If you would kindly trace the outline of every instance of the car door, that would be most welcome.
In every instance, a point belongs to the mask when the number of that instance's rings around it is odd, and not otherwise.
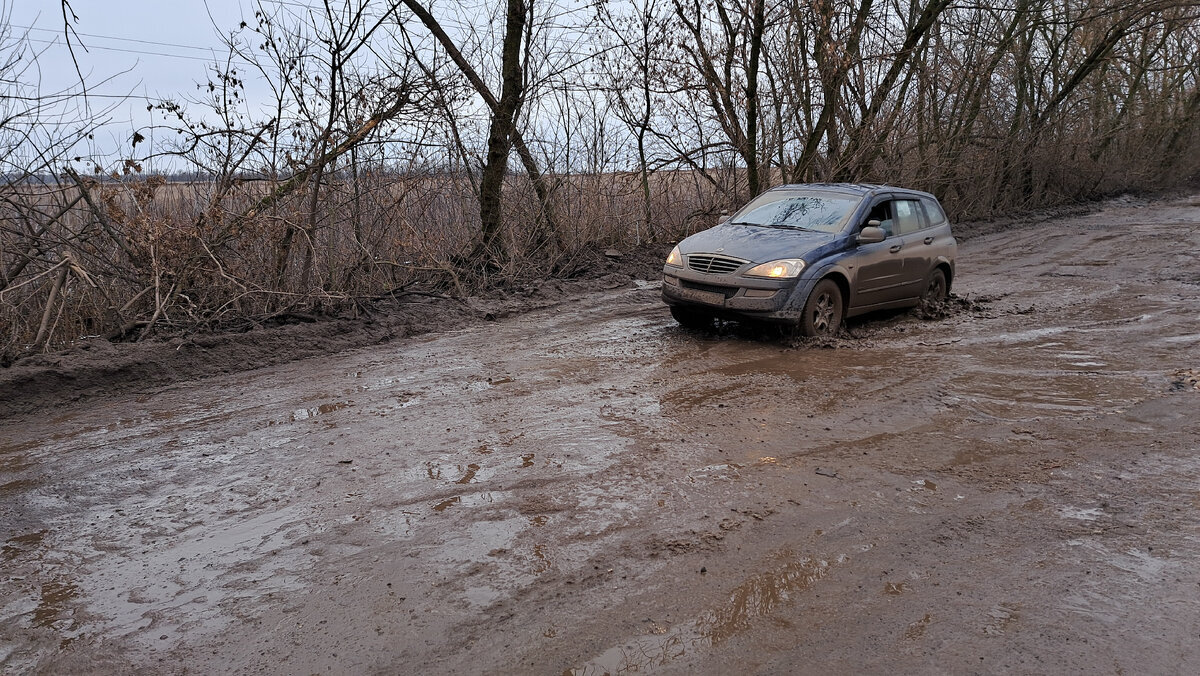
[[[882,242],[858,245],[846,264],[856,275],[853,284],[854,291],[850,303],[852,307],[865,307],[883,304],[902,297],[904,283],[903,240],[895,234],[892,200],[887,196],[877,199],[858,230],[871,220],[878,220],[888,237]]]
[[[907,299],[920,297],[925,288],[926,280],[934,264],[934,252],[932,232],[928,228],[928,220],[923,207],[918,199],[914,197],[897,199],[892,201],[893,219],[893,227],[902,243],[902,249],[900,253],[902,260],[901,284],[898,288],[897,298]]]

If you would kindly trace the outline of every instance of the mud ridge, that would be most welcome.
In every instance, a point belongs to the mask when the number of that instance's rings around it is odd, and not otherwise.
[[[66,349],[23,357],[10,366],[0,368],[0,418],[69,405],[99,395],[138,392],[214,375],[249,370],[388,342],[392,340],[438,331],[459,329],[474,323],[493,321],[552,306],[587,293],[630,285],[634,279],[657,279],[668,248],[660,244],[648,244],[625,251],[601,250],[584,252],[562,278],[539,279],[490,289],[477,296],[448,300],[423,296],[408,296],[378,301],[367,316],[304,317],[293,323],[276,326],[260,326],[245,332],[192,333],[130,343],[110,342],[102,337],[89,337]]]

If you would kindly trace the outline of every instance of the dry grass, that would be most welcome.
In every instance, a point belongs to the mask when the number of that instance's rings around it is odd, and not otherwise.
[[[506,194],[506,255],[500,268],[478,269],[468,257],[478,226],[478,201],[463,177],[361,174],[357,181],[333,181],[321,187],[315,214],[305,209],[312,192],[302,191],[252,219],[238,218],[273,185],[259,181],[242,183],[213,205],[214,184],[169,183],[158,177],[90,184],[89,193],[96,210],[77,200],[79,188],[61,185],[11,187],[0,217],[0,264],[9,271],[33,243],[41,245],[33,260],[0,291],[0,319],[7,328],[0,338],[0,361],[7,363],[24,353],[70,344],[82,336],[103,335],[113,339],[136,339],[156,333],[201,329],[229,329],[281,315],[351,311],[370,300],[415,289],[466,294],[482,286],[508,283],[523,277],[571,273],[575,258],[586,248],[675,238],[709,225],[729,199],[707,182],[697,182],[690,172],[660,172],[653,180],[650,229],[643,224],[642,192],[635,173],[553,176],[557,240],[549,246],[533,237],[541,214],[530,184],[520,176],[511,177]],[[280,263],[281,245],[290,227],[295,237],[289,255]],[[69,270],[57,292],[53,283],[64,269]],[[42,223],[28,225],[32,214]]]

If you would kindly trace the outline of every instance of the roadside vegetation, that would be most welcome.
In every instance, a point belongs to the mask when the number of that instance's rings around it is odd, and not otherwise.
[[[227,25],[227,55],[198,87],[152,104],[156,125],[131,130],[121,149],[98,148],[93,134],[107,122],[107,110],[86,95],[87,83],[56,93],[38,88],[36,46],[0,13],[0,365],[90,336],[132,341],[180,331],[242,329],[265,321],[355,310],[407,294],[460,295],[535,278],[580,275],[593,249],[670,241],[712,224],[719,213],[780,182],[830,181],[895,183],[933,192],[956,221],[1192,183],[1200,177],[1200,9],[1196,1],[1010,0],[997,4],[804,0],[636,0],[578,5],[546,1],[311,0],[310,6],[262,0],[250,18]],[[271,106],[246,101],[260,82],[270,83]],[[78,42],[69,5],[64,4],[65,35]],[[170,175],[150,175],[150,165],[172,167]]]

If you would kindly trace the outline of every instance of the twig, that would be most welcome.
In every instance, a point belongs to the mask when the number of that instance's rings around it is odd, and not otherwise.
[[[74,169],[67,167],[66,173],[77,185],[80,190],[85,201],[95,216],[100,226],[105,232],[127,256],[131,262],[139,260],[138,258],[125,241],[123,237],[119,236],[112,227],[102,209],[97,205],[84,181]]]
[[[154,288],[154,285],[149,285],[139,292],[118,310],[118,315],[122,315],[127,311],[143,296]]]
[[[5,293],[9,293],[34,282],[43,277],[65,266],[69,266],[69,260],[65,258],[52,267],[19,284],[4,289],[0,289],[0,300],[2,300]]]
[[[94,289],[98,289],[100,287],[92,279],[85,269],[76,261],[72,255],[69,252],[64,255],[64,260],[66,260],[70,269],[75,275],[83,280]]]
[[[172,284],[167,294],[159,299],[158,295],[156,290],[156,309],[154,313],[144,329],[138,339],[139,342],[148,336],[155,323],[163,313],[167,304],[174,293],[176,289],[176,284]]]
[[[30,245],[23,257],[14,264],[11,270],[2,271],[0,275],[0,293],[19,275],[39,251],[38,241],[41,236],[45,235],[48,229],[56,223],[76,205],[83,197],[82,193],[61,209],[46,223],[39,227],[40,232],[32,232],[32,227],[29,234],[34,240]]]
[[[48,339],[48,328],[53,309],[70,270],[69,259],[65,259],[56,267],[60,269],[59,274],[52,287],[44,310],[39,329],[33,344],[33,350],[39,350]]]

